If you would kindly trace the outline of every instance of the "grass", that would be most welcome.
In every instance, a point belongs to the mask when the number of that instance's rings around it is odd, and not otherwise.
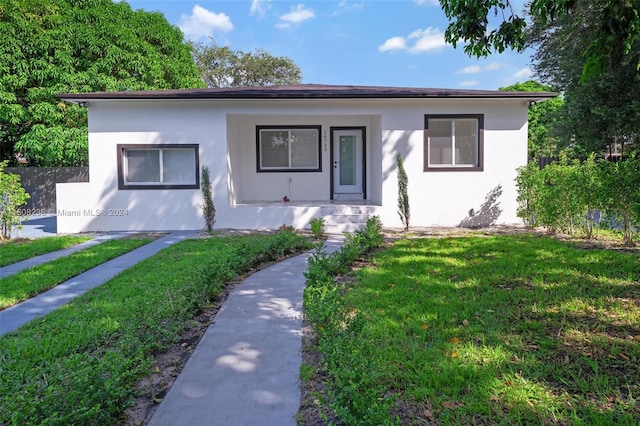
[[[0,267],[2,267],[28,259],[34,257],[69,247],[91,239],[89,236],[51,236],[53,237],[42,238],[33,240],[23,239],[16,239],[0,242]]]
[[[341,285],[338,298],[330,300],[332,316],[320,316],[314,327],[318,333],[317,348],[323,355],[323,366],[316,366],[327,378],[326,403],[343,423],[354,425],[414,424],[505,424],[638,425],[640,421],[640,264],[637,253],[598,249],[587,250],[547,237],[524,235],[516,236],[478,236],[459,238],[401,240],[373,257],[371,265],[360,270],[352,281]],[[323,311],[305,294],[305,314]]]
[[[126,270],[113,279],[75,299],[69,304],[40,319],[30,322],[16,332],[0,337],[0,424],[95,425],[111,425],[123,422],[123,414],[135,397],[135,383],[152,372],[153,355],[179,340],[181,331],[199,311],[208,306],[218,297],[224,284],[263,262],[276,259],[309,246],[308,240],[289,231],[275,234],[187,240],[176,244]]]
[[[151,242],[153,238],[135,236],[119,239],[109,240],[95,246],[89,247],[69,255],[22,271],[14,275],[0,279],[0,311],[54,287],[63,282],[105,262]]]

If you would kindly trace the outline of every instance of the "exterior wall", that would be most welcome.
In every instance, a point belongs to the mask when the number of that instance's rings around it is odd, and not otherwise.
[[[483,219],[489,219],[494,223],[516,223],[516,168],[526,164],[527,138],[527,108],[521,100],[462,101],[440,99],[436,100],[348,100],[339,102],[326,100],[198,101],[162,101],[94,102],[89,106],[90,183],[58,184],[58,232],[79,232],[83,231],[201,229],[204,223],[200,212],[201,190],[117,190],[116,144],[196,143],[200,145],[200,165],[210,167],[218,228],[274,228],[283,224],[304,227],[311,218],[320,214],[319,206],[308,202],[328,200],[330,195],[330,126],[366,126],[367,199],[381,206],[380,215],[385,226],[400,226],[397,207],[396,153],[401,153],[408,174],[412,226],[478,224]],[[423,172],[424,114],[484,113],[484,172]],[[322,125],[322,171],[311,173],[256,173],[255,125]],[[306,205],[287,205],[276,203],[289,193],[288,178],[292,178],[291,191],[292,204],[299,202]],[[496,194],[498,189],[502,192],[490,205],[486,203],[488,196]]]
[[[89,184],[57,184],[58,232],[70,232],[116,230],[144,230],[199,229],[203,227],[200,208],[201,194],[200,189],[162,190],[155,189],[133,190],[119,190],[117,179],[117,144],[200,144],[200,164],[209,166],[216,174],[211,177],[217,205],[227,198],[226,124],[225,113],[212,106],[205,109],[199,103],[173,103],[170,107],[156,103],[127,103],[95,102],[89,106]]]
[[[291,111],[279,115],[231,115],[228,120],[230,156],[233,160],[232,178],[235,190],[232,204],[241,204],[249,202],[272,201],[279,201],[286,195],[294,201],[329,200],[331,195],[330,178],[333,169],[330,156],[330,127],[371,127],[371,117],[359,115],[293,115]],[[321,125],[321,172],[257,172],[256,157],[256,126],[282,125],[282,127],[300,125]],[[367,143],[366,164],[370,163],[370,150]],[[368,133],[365,138],[368,143],[369,137]]]
[[[500,224],[513,224],[521,222],[516,215],[517,208],[515,179],[518,167],[525,165],[527,160],[527,106],[521,101],[505,101],[498,102],[476,101],[459,102],[444,100],[415,112],[399,106],[384,113],[382,127],[383,147],[382,221],[387,226],[400,227],[401,223],[397,213],[397,177],[395,161],[395,152],[401,153],[408,176],[411,213],[411,224],[415,226],[477,226],[489,223]],[[424,114],[459,114],[484,113],[484,167],[482,172],[423,171]],[[487,199],[501,191],[501,195],[496,198],[493,203],[487,204]]]

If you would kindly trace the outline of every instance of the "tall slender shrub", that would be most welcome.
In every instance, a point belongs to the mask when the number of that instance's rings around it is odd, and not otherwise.
[[[21,184],[21,180],[20,176],[16,174],[6,173],[2,170],[7,166],[7,161],[0,162],[0,241],[11,237],[12,230],[17,226],[20,226],[20,218],[18,214],[18,209],[22,206],[26,204],[30,196],[24,189]]]
[[[204,166],[203,165],[201,174],[202,176],[202,185],[201,185],[203,197],[202,210],[205,221],[205,227],[208,232],[212,232],[215,221],[216,210],[213,202],[212,195],[210,176],[208,167]]]
[[[398,172],[398,213],[404,226],[404,230],[408,231],[410,223],[410,211],[408,191],[408,178],[403,165],[403,161],[399,152],[396,157]]]

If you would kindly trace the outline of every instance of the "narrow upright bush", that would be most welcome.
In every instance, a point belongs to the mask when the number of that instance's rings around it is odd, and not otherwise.
[[[212,232],[215,221],[215,216],[216,212],[212,197],[211,184],[210,180],[210,176],[208,167],[203,166],[201,176],[202,174],[202,185],[201,185],[203,197],[202,209],[205,222],[205,227],[208,232]]]
[[[403,161],[401,156],[398,152],[396,159],[398,170],[398,213],[404,226],[404,230],[408,232],[410,221],[410,210],[408,192],[408,178],[403,165]]]
[[[8,162],[4,161],[0,163],[0,240],[11,237],[12,230],[17,226],[20,226],[20,218],[17,211],[22,206],[26,204],[30,196],[24,189],[21,184],[21,180],[20,176],[16,174],[6,173],[3,171]]]

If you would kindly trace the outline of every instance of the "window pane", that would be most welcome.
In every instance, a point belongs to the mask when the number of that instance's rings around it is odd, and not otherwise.
[[[451,149],[452,143],[451,120],[429,119],[429,163],[436,165],[452,165],[452,151]]]
[[[196,184],[196,172],[195,149],[163,149],[163,182],[168,183],[181,183]]]
[[[318,148],[319,138],[318,131],[314,129],[315,130],[291,130],[291,167],[296,168],[318,168]]]
[[[260,133],[260,153],[261,167],[266,168],[289,168],[289,132],[280,130],[262,130]]]
[[[143,183],[160,182],[159,151],[157,150],[125,150],[125,154],[127,167],[126,174],[126,181],[129,183]]]
[[[339,143],[339,168],[340,166],[339,175],[340,185],[356,185],[356,157],[355,153],[356,143],[356,136],[340,136]]]
[[[478,139],[477,130],[477,120],[473,119],[457,119],[455,122],[455,146],[456,144],[455,159],[456,165],[468,165],[473,166],[477,165],[477,143]]]

